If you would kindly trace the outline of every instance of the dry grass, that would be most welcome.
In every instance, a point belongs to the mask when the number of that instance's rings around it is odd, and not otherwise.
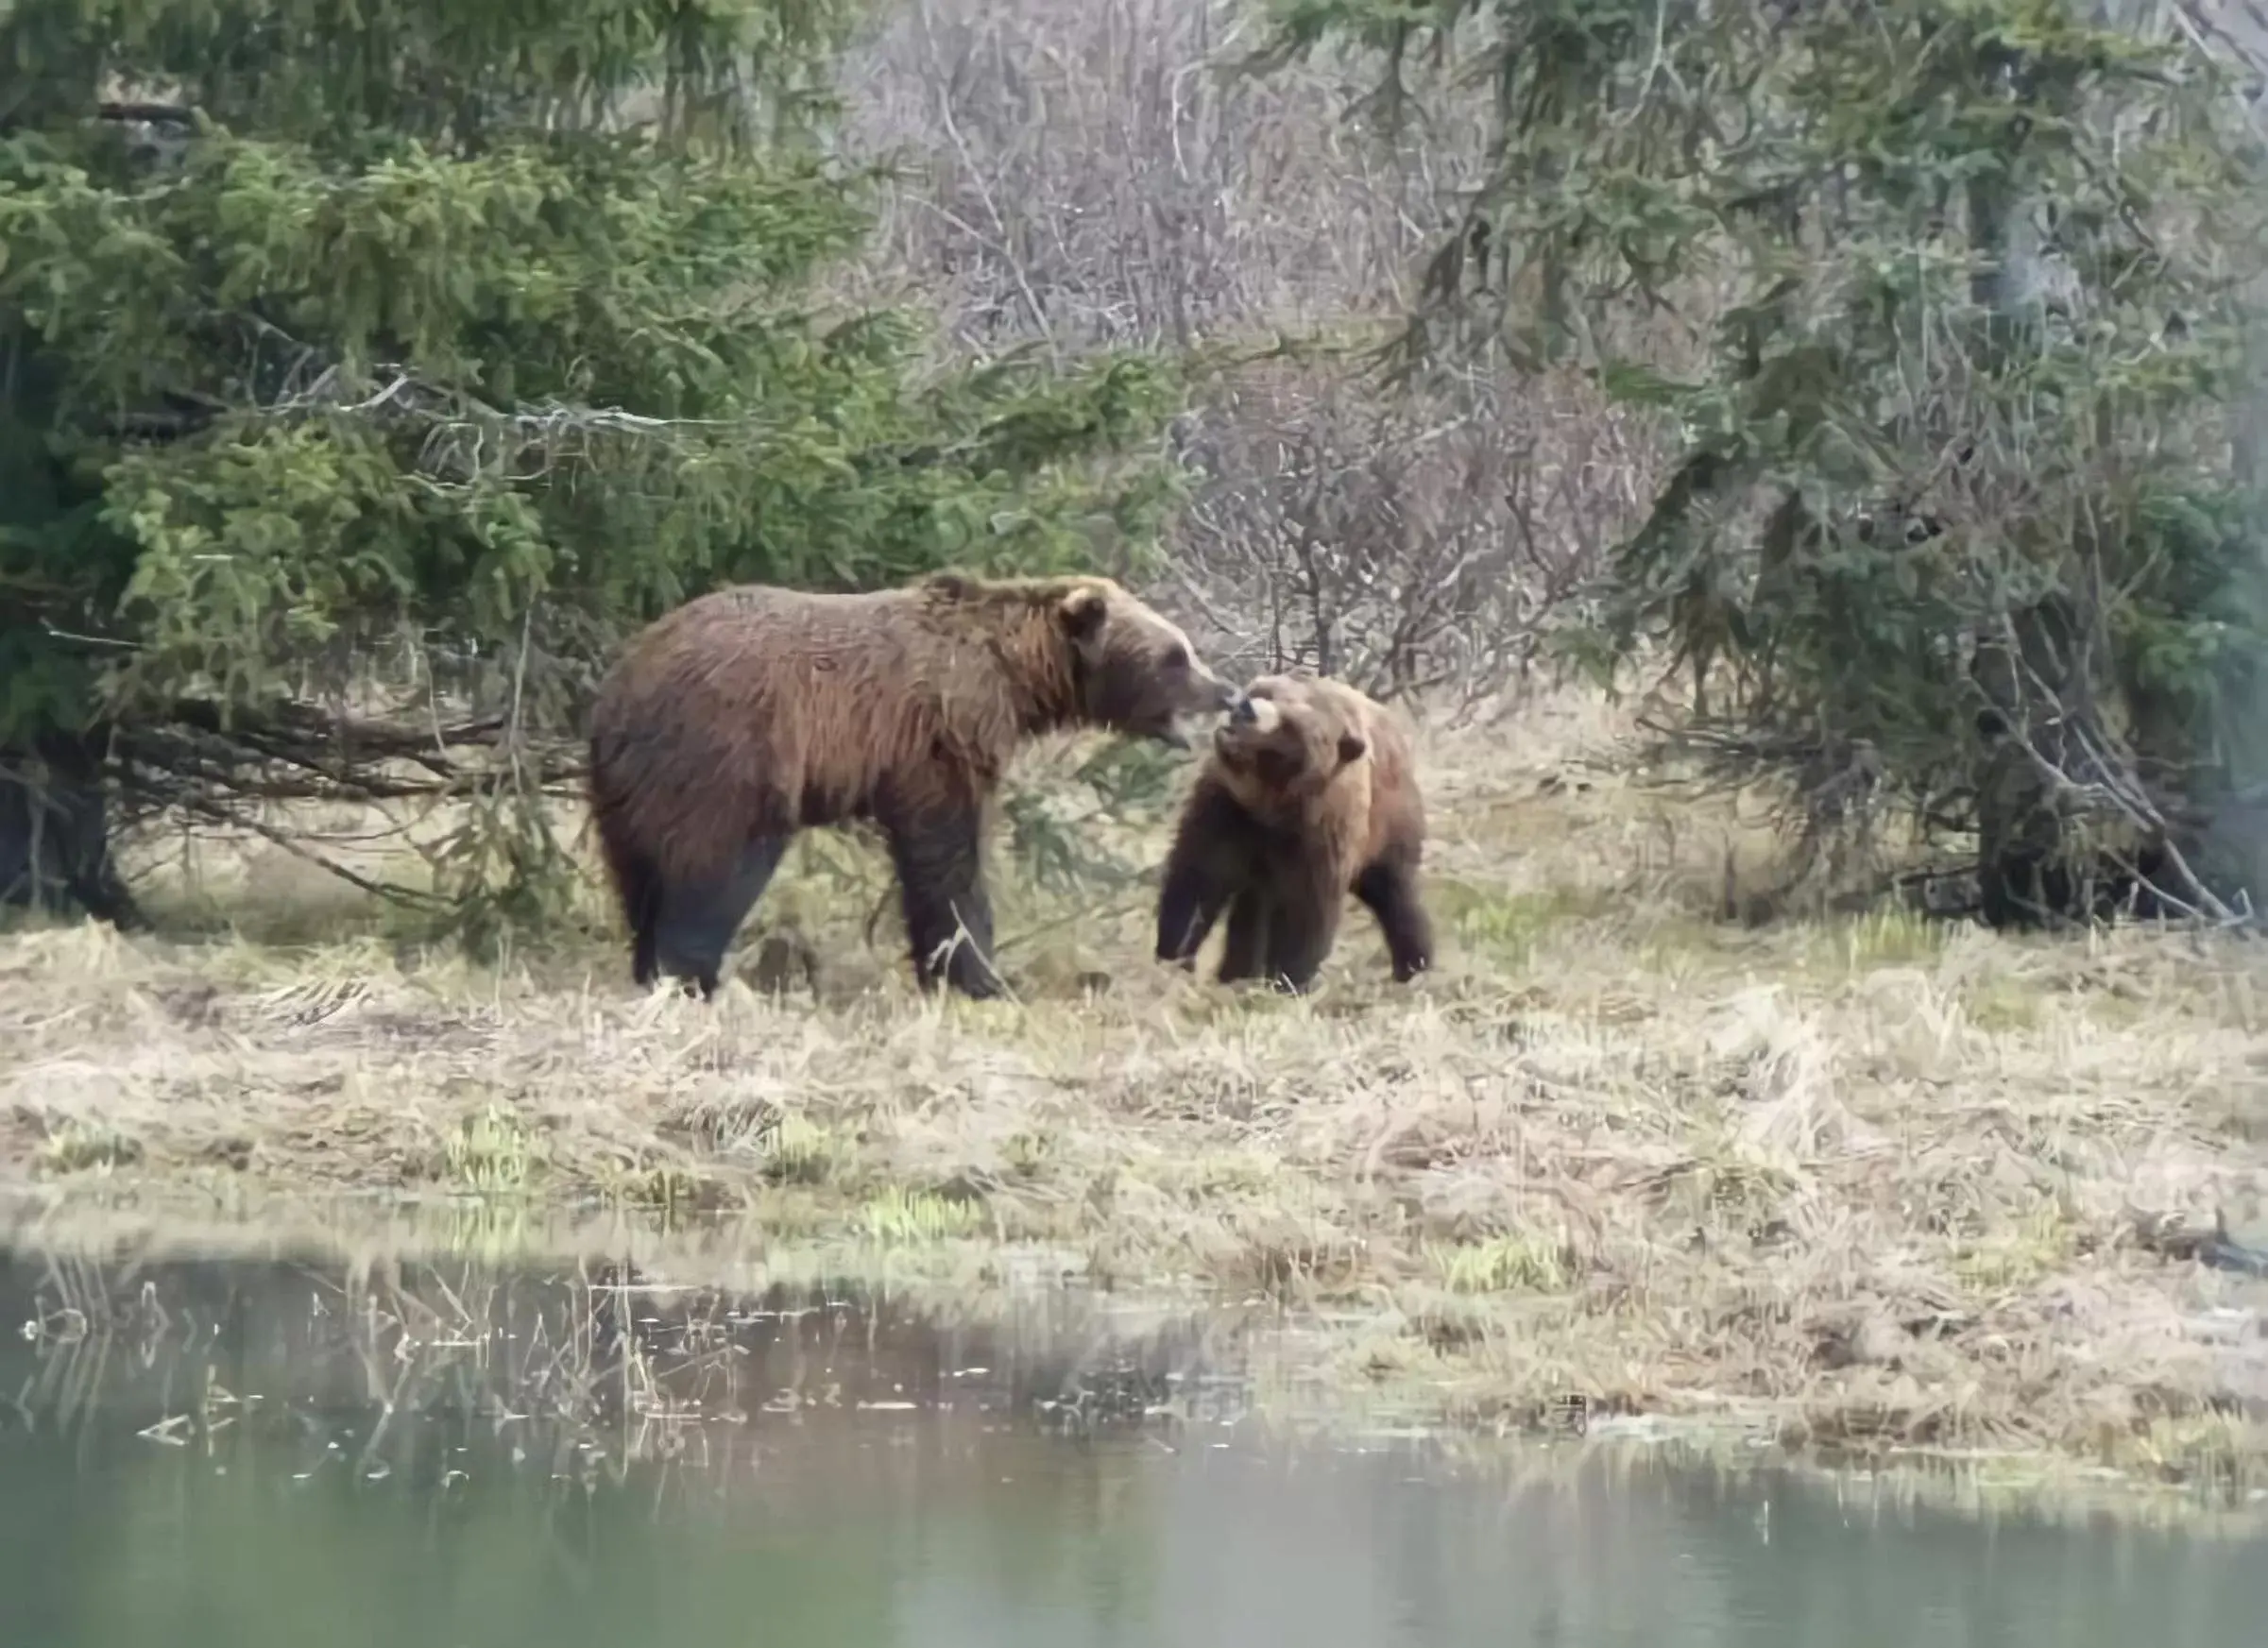
[[[1198,1290],[1309,1310],[1323,1372],[1424,1416],[1529,1423],[1578,1394],[1594,1413],[1728,1419],[1830,1448],[2028,1449],[2239,1491],[2260,1480],[2266,1284],[2167,1257],[2135,1239],[2135,1215],[2253,1222],[2268,1175],[2261,962],[2239,943],[2131,930],[2090,942],[2014,941],[1889,916],[1754,929],[1718,922],[1728,858],[1756,862],[1764,842],[1728,811],[1648,795],[1621,768],[1602,712],[1561,701],[1489,730],[1440,735],[1429,751],[1441,968],[1408,992],[1388,984],[1373,930],[1355,920],[1317,997],[1296,1003],[1191,982],[1150,965],[1140,894],[1076,926],[1036,896],[1003,901],[1020,1003],[916,1001],[886,923],[863,944],[867,898],[807,870],[776,904],[816,939],[827,964],[816,999],[735,988],[714,1008],[631,992],[616,946],[520,958],[488,972],[397,943],[361,909],[333,904],[324,943],[277,942],[312,906],[267,865],[231,897],[247,937],[198,943],[127,942],[99,927],[26,930],[0,941],[0,1169],[61,1203],[264,1208],[328,1189],[447,1195],[461,1242],[537,1249],[548,1215],[570,1203],[725,1214],[710,1255],[801,1241],[828,1261],[965,1281],[1002,1274],[1002,1256],[1129,1288]]]

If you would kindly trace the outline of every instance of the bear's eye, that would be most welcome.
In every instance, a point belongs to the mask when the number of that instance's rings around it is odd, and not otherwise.
[[[1185,645],[1176,643],[1168,653],[1166,658],[1166,668],[1172,671],[1185,671],[1189,666],[1190,660],[1189,652]]]

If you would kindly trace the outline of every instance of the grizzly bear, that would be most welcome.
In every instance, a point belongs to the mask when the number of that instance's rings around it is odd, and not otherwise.
[[[1188,748],[1192,723],[1228,708],[1238,693],[1198,660],[1184,632],[1111,580],[1092,576],[996,582],[946,572],[878,592],[833,595],[759,586],[723,587],[678,606],[636,636],[600,687],[591,718],[589,795],[604,858],[633,937],[633,977],[644,988],[665,974],[712,997],[727,947],[800,829],[865,821],[879,824],[893,859],[918,983],[927,994],[943,979],[970,997],[997,996],[991,909],[981,868],[984,814],[1005,769],[1023,741],[1048,731],[1094,726]]]
[[[1224,909],[1228,923],[1219,981],[1264,977],[1280,989],[1305,993],[1333,946],[1349,892],[1372,911],[1385,933],[1395,981],[1406,983],[1431,965],[1434,936],[1417,881],[1426,822],[1415,770],[1413,731],[1401,716],[1343,683],[1303,671],[1253,680],[1222,724],[1183,810],[1164,871],[1157,911],[1157,960],[1187,968]]]

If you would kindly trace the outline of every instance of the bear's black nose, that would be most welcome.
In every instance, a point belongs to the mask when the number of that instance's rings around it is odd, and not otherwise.
[[[1233,723],[1248,724],[1257,720],[1253,700],[1248,694],[1239,694],[1231,707],[1230,719]]]

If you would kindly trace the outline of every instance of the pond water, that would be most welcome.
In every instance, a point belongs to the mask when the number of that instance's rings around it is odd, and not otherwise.
[[[1683,1470],[1570,1440],[1492,1464],[1408,1441],[1296,1447],[1245,1418],[1234,1343],[1156,1327],[1115,1340],[1096,1311],[1043,1301],[984,1334],[896,1304],[780,1291],[759,1299],[646,1287],[618,1272],[524,1273],[470,1264],[377,1266],[361,1274],[288,1262],[169,1263],[131,1269],[20,1252],[0,1262],[0,1636],[9,1648],[375,1648],[697,1642],[1078,1648],[1087,1645],[1700,1645],[2212,1644],[2256,1640],[2268,1611],[2268,1553],[2258,1545],[2089,1521],[1962,1520],[1878,1487]]]

